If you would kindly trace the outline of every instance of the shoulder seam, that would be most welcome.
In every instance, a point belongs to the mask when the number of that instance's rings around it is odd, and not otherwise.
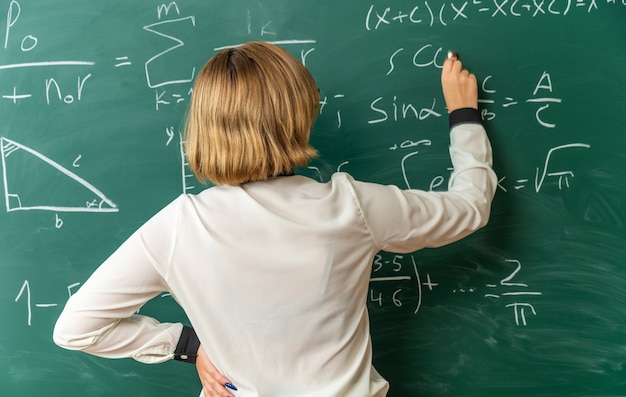
[[[351,196],[354,202],[360,218],[365,226],[367,230],[370,237],[377,249],[382,250],[381,245],[375,238],[364,214],[354,187],[353,184],[354,180],[346,174],[345,181],[348,187]]]

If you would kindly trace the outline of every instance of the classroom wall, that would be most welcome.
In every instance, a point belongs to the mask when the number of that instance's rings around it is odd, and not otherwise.
[[[322,156],[298,172],[325,182],[339,169],[363,180],[425,190],[445,190],[450,175],[446,110],[439,83],[440,69],[448,50],[458,51],[462,62],[478,76],[481,109],[492,144],[499,183],[488,227],[450,246],[402,255],[382,252],[374,259],[368,301],[377,369],[391,382],[390,396],[623,396],[626,391],[626,72],[626,1],[618,0],[288,1],[85,1],[4,0],[0,2],[0,128],[3,205],[0,214],[0,394],[8,396],[196,396],[201,388],[193,366],[175,362],[150,366],[127,360],[106,360],[57,348],[51,340],[53,325],[67,299],[120,243],[157,211],[180,194],[203,191],[185,164],[181,130],[193,80],[204,63],[220,49],[256,39],[281,44],[308,66],[321,89],[322,104],[311,140]],[[164,321],[187,321],[180,309],[165,292],[140,310]]]

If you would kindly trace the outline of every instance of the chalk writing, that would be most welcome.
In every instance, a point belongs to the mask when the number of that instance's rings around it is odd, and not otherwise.
[[[2,163],[6,210],[8,212],[22,210],[44,210],[62,212],[118,212],[117,206],[92,184],[48,157],[26,146],[4,137],[0,137],[0,148]],[[85,197],[84,206],[60,205],[45,204],[45,195],[39,195],[33,200],[41,200],[41,202],[35,202],[31,204],[24,203],[19,192],[19,186],[14,186],[15,181],[9,181],[7,169],[12,166],[11,159],[17,158],[18,154],[22,154],[20,161],[26,161],[33,164],[35,170],[41,167],[51,167],[67,178],[73,183],[77,183],[84,188]]]
[[[590,144],[578,143],[573,143],[554,147],[549,150],[544,163],[543,169],[540,176],[539,168],[536,169],[535,184],[535,191],[539,192],[544,184],[545,178],[548,177],[554,177],[558,178],[558,182],[559,190],[563,190],[564,186],[569,187],[569,178],[574,178],[574,172],[567,170],[548,172],[548,168],[550,163],[551,157],[555,152],[572,148],[590,148]]]
[[[18,100],[24,99],[32,97],[32,94],[18,94],[17,91],[17,87],[13,86],[13,93],[11,94],[5,94],[1,97],[5,99],[9,99],[14,103],[12,104],[16,104]]]
[[[308,45],[317,43],[316,39],[282,39],[278,40],[274,39],[270,40],[265,36],[269,36],[273,37],[277,36],[281,33],[273,30],[270,26],[274,23],[272,20],[264,20],[254,21],[253,14],[250,9],[246,9],[246,23],[248,35],[252,37],[252,40],[259,40],[253,33],[258,31],[262,41],[281,46]],[[301,61],[305,66],[308,55],[312,53],[316,48],[303,48],[300,52]],[[213,51],[218,51],[239,46],[245,43],[239,43],[237,44],[231,44],[214,47]],[[255,26],[253,29],[253,23]]]
[[[27,315],[27,322],[28,326],[32,326],[32,310],[33,306],[31,296],[31,292],[30,285],[28,280],[24,280],[20,290],[16,297],[14,301],[17,302],[21,299],[24,294],[26,295]],[[50,308],[60,306],[56,303],[36,303],[34,308]],[[77,283],[67,287],[69,291],[78,284]]]
[[[416,67],[420,68],[424,68],[433,66],[437,68],[443,68],[443,63],[446,57],[442,47],[434,48],[433,44],[428,43],[414,51],[409,51],[409,57],[411,57],[411,64]],[[390,75],[396,68],[395,61],[396,63],[396,57],[403,57],[406,53],[404,48],[399,48],[393,52],[389,58],[390,69],[387,71],[386,75]]]
[[[543,105],[539,107],[536,113],[536,118],[539,123],[543,126],[549,128],[554,128],[556,124],[545,122],[543,120],[540,116],[542,112],[550,107],[550,103],[561,103],[561,98],[536,97],[539,90],[546,90],[550,93],[552,93],[552,83],[550,77],[548,73],[544,71],[533,93],[533,98],[527,99],[527,102],[542,103]]]
[[[507,276],[500,280],[499,284],[487,284],[486,287],[494,290],[499,287],[513,288],[501,293],[491,292],[483,294],[485,297],[498,300],[503,298],[514,297],[514,302],[504,304],[508,308],[513,308],[515,323],[519,326],[528,326],[526,316],[529,310],[533,315],[537,315],[534,306],[530,303],[516,301],[520,297],[527,297],[529,298],[542,295],[542,292],[536,291],[531,291],[527,290],[529,284],[513,281],[513,280],[522,269],[522,265],[520,261],[513,259],[506,259],[505,261],[515,266],[514,270]]]
[[[559,167],[557,170],[550,171],[550,166],[557,161],[552,160],[555,153],[577,148],[580,149],[589,149],[591,146],[585,143],[571,143],[554,147],[548,150],[547,154],[542,166],[535,169],[534,188],[536,194],[540,192],[547,182],[547,178],[555,179],[558,190],[563,190],[570,187],[570,180],[576,176],[573,171]],[[527,178],[518,178],[513,183],[513,189],[518,190],[525,188],[530,180]],[[498,188],[504,192],[508,192],[505,181],[508,177],[504,176],[498,180]]]
[[[326,107],[329,103],[328,95],[322,94],[320,98],[319,114],[322,115]],[[335,105],[332,109],[336,111],[337,129],[341,129],[342,123],[341,113],[341,109]],[[345,97],[345,94],[333,94],[330,101],[334,104],[339,100]]]
[[[416,150],[404,155],[401,161],[401,170],[403,177],[403,179],[408,189],[412,189],[413,188],[409,182],[409,177],[408,179],[407,172],[406,161],[410,158],[418,154],[420,151]],[[403,142],[399,147],[403,149],[406,148],[417,147],[421,145],[430,146],[432,141],[425,139],[414,142],[409,140]],[[390,150],[397,150],[397,145],[394,145]],[[433,188],[433,183],[431,183],[431,191]]]
[[[173,139],[175,134],[175,130],[174,126],[169,126],[165,128],[165,132],[168,138],[165,145],[168,146],[170,146],[169,145]]]
[[[70,104],[77,100],[81,101],[85,83],[93,74],[89,73],[82,77],[78,76],[76,87],[76,91],[68,94],[63,91],[61,86],[55,78],[45,79],[42,89],[46,102],[49,106],[54,98],[63,103]],[[37,62],[17,64],[0,65],[0,70],[34,67],[53,66],[65,66],[88,65],[93,65],[96,63],[90,62],[59,61],[61,62]],[[19,92],[17,86],[13,86],[11,94],[2,94],[2,99],[7,99],[15,104],[20,100],[31,98],[33,93]]]
[[[553,87],[550,74],[545,70],[540,77],[530,97],[524,100],[525,103],[535,104],[540,104],[535,113],[536,120],[542,127],[549,128],[555,128],[556,124],[547,120],[548,116],[543,113],[550,108],[551,104],[560,104],[563,100],[553,95]],[[496,105],[495,99],[487,99],[483,97],[479,99],[479,103],[486,107],[481,110],[484,119],[488,121],[492,120],[496,117],[496,113],[491,105]],[[480,86],[482,93],[491,98],[496,94],[497,90],[490,87],[489,82],[493,76],[487,76],[482,82]],[[505,96],[501,107],[506,108],[520,104],[511,96]],[[539,96],[542,93],[551,95]]]
[[[479,0],[447,1],[419,1],[403,7],[393,7],[371,3],[364,14],[364,28],[368,31],[376,31],[398,25],[406,24],[432,27],[436,25],[444,27],[459,21],[466,21],[483,14],[496,18],[506,17],[513,18],[522,18],[527,17],[534,18],[543,16],[550,17],[562,17],[579,12],[591,13],[598,9],[598,4],[609,6],[626,5],[626,0],[617,1],[613,0]]]
[[[21,12],[21,7],[19,1],[12,0],[9,4],[6,19],[5,35],[4,44],[4,48],[7,49],[9,44],[11,28],[16,24],[20,16]],[[25,52],[33,50],[37,46],[38,42],[38,38],[30,34],[27,34],[21,39],[20,43],[20,47],[21,51]]]
[[[184,141],[182,134],[179,134],[179,146],[181,161],[181,171],[182,187],[182,191],[184,194],[191,193],[196,188],[196,184],[197,180],[191,170],[187,159],[187,155],[185,151],[185,147],[186,141]]]
[[[369,303],[381,307],[388,304],[396,308],[403,308],[407,303],[411,304],[412,313],[417,315],[422,304],[422,298],[424,291],[432,291],[442,283],[432,281],[430,273],[426,274],[425,279],[421,277],[415,259],[413,255],[395,255],[383,252],[376,255],[372,268],[372,274],[370,280]],[[517,281],[522,266],[520,261],[513,259],[506,259],[505,262],[514,266],[512,270],[496,284],[487,284],[484,297],[502,302],[506,308],[512,308],[515,322],[517,326],[528,326],[527,318],[529,314],[537,315],[534,305],[520,298],[532,299],[541,296],[542,292],[528,289],[528,284]],[[471,294],[479,292],[480,288],[473,286],[462,286],[451,289],[452,294]],[[499,288],[504,290],[499,292]]]
[[[153,77],[152,72],[154,68],[153,63],[164,58],[163,63],[167,64],[169,59],[165,56],[186,45],[181,39],[161,31],[163,25],[191,23],[190,24],[195,27],[195,16],[189,16],[187,17],[179,18],[161,21],[148,25],[144,26],[143,29],[149,32],[172,41],[171,46],[153,56],[146,61],[144,65],[146,80],[149,88],[157,88],[169,85],[192,82],[195,75],[195,67],[192,67],[187,76],[183,77],[179,77],[172,79],[163,77],[159,79]],[[170,58],[169,62],[176,58],[174,53],[174,57]]]
[[[406,119],[413,119],[421,121],[431,116],[437,117],[441,117],[444,110],[435,110],[437,103],[437,99],[433,98],[432,104],[427,107],[416,107],[411,103],[403,102],[398,104],[397,96],[393,96],[393,99],[390,100],[384,97],[379,97],[373,100],[370,104],[370,110],[376,113],[379,118],[368,118],[367,123],[370,124],[376,124],[386,122],[394,122]]]
[[[91,72],[82,78],[78,76],[77,89],[76,94],[70,94],[62,95],[61,89],[55,78],[46,79],[45,83],[46,91],[46,100],[47,104],[50,104],[50,95],[52,91],[53,95],[56,91],[57,98],[67,104],[73,103],[75,99],[81,100],[83,90],[86,80],[91,77]]]
[[[116,57],[115,60],[117,63],[113,66],[117,68],[127,66],[131,66],[132,64],[132,62],[130,61],[128,56],[119,56],[121,57]]]
[[[431,280],[430,274],[427,274],[425,283],[421,279],[415,259],[412,255],[393,255],[386,253],[378,253],[375,258],[372,269],[372,275],[370,279],[370,286],[369,301],[381,307],[387,303],[391,303],[394,307],[399,308],[404,307],[408,302],[413,314],[417,314],[422,304],[422,287],[426,286],[430,292],[439,285]],[[392,287],[385,289],[383,286]]]
[[[261,20],[260,25],[255,26],[254,30],[259,32],[261,37],[268,35],[273,36],[277,35],[277,32],[271,30],[270,26],[274,23],[271,21]],[[252,35],[253,31],[253,14],[250,9],[246,9],[246,23],[248,35]],[[257,22],[259,21],[254,21]]]
[[[163,4],[157,7],[157,22],[143,26],[143,30],[167,40],[167,47],[144,62],[145,77],[148,87],[155,90],[155,106],[157,111],[163,106],[185,102],[191,94],[191,84],[195,78],[196,66],[182,67],[181,72],[174,72],[171,65],[179,65],[180,51],[186,44],[183,40],[171,33],[164,32],[180,28],[187,29],[196,27],[196,19],[193,15],[181,16],[181,11],[176,2],[172,2],[167,5]],[[175,18],[169,18],[171,11],[175,14]],[[182,89],[179,85],[183,85]]]
[[[291,45],[310,44],[316,44],[317,41],[313,39],[301,39],[303,40],[295,39],[290,39],[288,40],[281,40],[265,41],[268,43],[283,46]],[[233,44],[216,47],[215,46],[214,51],[220,51],[224,49],[233,48],[240,46],[245,43],[236,43],[238,44]]]
[[[529,98],[524,101],[527,103],[533,103],[542,104],[537,109],[535,113],[535,117],[537,121],[542,127],[549,128],[555,128],[557,124],[549,122],[545,118],[544,111],[550,108],[551,104],[560,104],[563,99],[553,96],[553,86],[550,74],[545,70],[539,78],[534,90]],[[486,96],[479,98],[479,103],[485,107],[481,110],[483,118],[488,121],[493,120],[496,116],[496,111],[489,105],[496,105],[495,99],[488,99],[484,97],[492,98],[498,91],[490,86],[490,81],[493,76],[489,75],[484,79],[480,85],[481,92]],[[505,96],[504,100],[501,106],[507,108],[520,103],[511,96]],[[537,94],[547,94],[543,96]]]
[[[369,302],[379,307],[389,304],[401,309],[408,302],[412,303],[412,314],[417,314],[422,304],[422,297],[425,290],[431,291],[440,286],[439,282],[432,281],[430,273],[426,274],[425,281],[420,275],[413,255],[393,255],[386,253],[379,253],[374,260],[370,282]],[[514,319],[517,326],[528,326],[527,318],[528,314],[537,315],[534,304],[518,299],[524,297],[529,299],[543,295],[540,291],[528,290],[528,284],[519,282],[515,279],[522,268],[521,263],[514,259],[506,259],[506,263],[514,265],[514,269],[500,280],[498,284],[486,284],[488,291],[484,293],[484,297],[500,301],[504,300],[504,306],[513,309]],[[457,287],[450,290],[454,294],[472,294],[478,292],[479,288],[471,287]],[[505,288],[502,292],[496,290],[498,288]],[[406,266],[407,257],[411,262]],[[407,274],[406,267],[409,271]]]
[[[570,187],[570,180],[575,177],[574,172],[562,166],[554,166],[555,160],[553,159],[555,154],[576,148],[581,149],[589,149],[591,146],[585,143],[568,143],[570,144],[559,145],[548,150],[547,154],[542,166],[535,168],[534,189],[536,193],[540,192],[547,182],[548,179],[554,179],[559,190],[563,190]],[[419,147],[431,146],[432,142],[428,139],[423,139],[419,140],[406,140],[400,143],[396,143],[388,148],[389,150],[398,151],[410,150],[410,152],[403,154],[400,160],[400,168],[405,185],[407,189],[418,188],[410,183],[410,167],[407,166],[407,161],[420,153]],[[442,174],[433,178],[429,186],[429,190],[433,190],[443,185],[445,179]],[[525,188],[530,180],[529,178],[517,178],[514,182],[513,189],[518,190]],[[508,192],[507,185],[508,181],[506,176],[502,176],[498,181],[498,188],[504,192]],[[454,168],[447,168],[446,171],[452,171]]]
[[[77,91],[70,94],[64,93],[58,81],[54,78],[45,79],[45,82],[42,87],[46,98],[46,102],[49,106],[53,97],[66,104],[71,104],[76,100],[80,100],[84,89],[85,83],[91,77],[90,73],[78,78]],[[15,63],[11,63],[0,65],[0,71],[5,70],[10,70],[32,68],[69,67],[94,66],[95,62],[91,61],[75,60],[52,60],[48,61],[36,61]],[[11,30],[17,23],[21,15],[22,7],[18,1],[12,0],[9,4],[7,13],[4,40],[4,49],[8,48],[11,41]],[[2,93],[1,98],[6,99],[16,104],[20,101],[33,97],[33,92],[25,92],[14,84],[10,93]],[[39,41],[37,37],[27,33],[20,41],[20,50],[23,52],[28,52],[36,48]]]
[[[95,62],[87,61],[77,61],[70,60],[66,61],[48,61],[34,62],[20,63],[12,64],[0,65],[0,70],[12,69],[29,68],[41,67],[58,66],[91,66],[95,65]]]

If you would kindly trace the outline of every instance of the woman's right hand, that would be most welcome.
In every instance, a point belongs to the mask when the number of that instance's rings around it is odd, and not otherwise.
[[[449,112],[462,108],[471,108],[478,109],[478,95],[477,80],[474,74],[470,73],[467,69],[463,69],[462,61],[458,60],[456,54],[445,60],[442,71],[441,82],[445,101]]]

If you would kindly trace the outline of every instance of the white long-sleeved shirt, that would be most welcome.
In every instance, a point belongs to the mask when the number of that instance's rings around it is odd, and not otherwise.
[[[425,192],[356,181],[345,173],[335,173],[327,184],[301,176],[287,176],[238,186],[212,187],[197,195],[182,195],[149,220],[94,272],[67,304],[56,325],[53,338],[60,346],[110,358],[132,357],[141,362],[158,363],[172,358],[183,324],[159,323],[153,318],[134,314],[144,303],[162,291],[170,291],[187,314],[207,354],[218,369],[238,387],[235,397],[323,396],[372,397],[385,396],[389,386],[373,367],[366,299],[373,258],[379,250],[402,253],[448,244],[473,232],[487,223],[497,180],[491,168],[491,148],[482,124],[462,123],[452,127],[450,153],[454,168],[447,192]]]

